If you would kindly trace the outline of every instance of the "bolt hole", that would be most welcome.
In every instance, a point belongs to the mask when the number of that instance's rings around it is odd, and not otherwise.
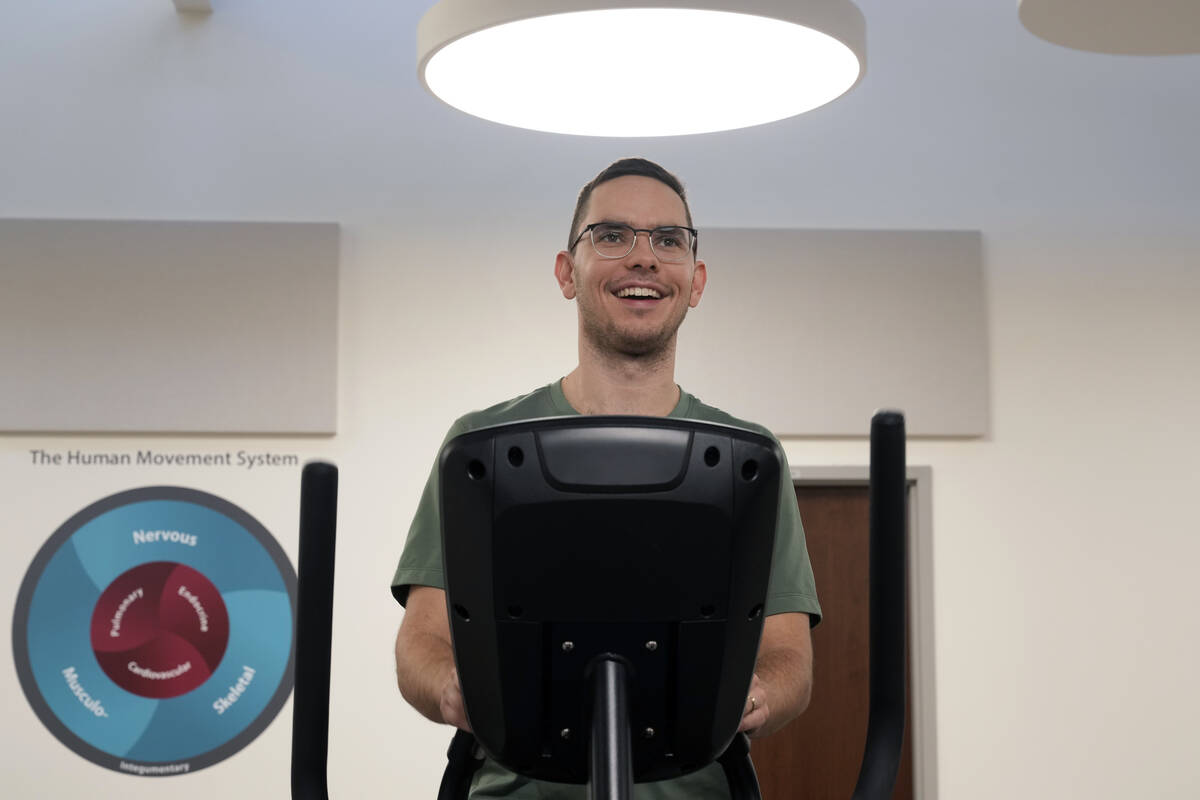
[[[514,467],[519,467],[523,464],[524,458],[523,452],[521,448],[514,446],[508,450],[507,458],[510,464]]]
[[[751,608],[748,615],[748,620],[753,620],[761,617],[763,610],[763,604],[758,604]]]
[[[467,474],[473,480],[482,480],[486,475],[486,469],[483,463],[477,459],[473,459],[468,463]]]
[[[468,610],[463,606],[459,604],[454,604],[454,610],[463,621],[468,622],[470,621],[470,614]]]
[[[708,604],[701,606],[700,613],[703,618],[711,618],[715,613],[715,608],[712,604]]]
[[[746,481],[754,481],[758,474],[758,465],[756,461],[752,459],[749,459],[743,465],[741,471],[742,478]]]
[[[508,605],[508,613],[511,618],[519,618],[523,616],[524,611],[522,606],[517,604]]]
[[[704,456],[704,460],[707,466],[714,467],[720,462],[720,451],[715,446],[711,446],[706,449]]]

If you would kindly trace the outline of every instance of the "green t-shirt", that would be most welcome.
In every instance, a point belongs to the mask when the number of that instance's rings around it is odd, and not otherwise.
[[[786,461],[782,466],[779,507],[765,613],[803,612],[810,615],[810,624],[816,625],[821,615],[803,530]],[[392,583],[393,596],[404,605],[409,587],[416,584],[445,589],[442,558],[438,476],[436,461],[412,522]],[[518,398],[460,417],[451,427],[444,442],[463,433],[487,426],[547,417],[579,415],[563,395],[560,380]],[[520,798],[524,800],[584,800],[587,787],[534,781],[509,772],[487,759],[474,780],[471,798]],[[722,769],[716,763],[680,779],[635,785],[635,800],[725,800],[730,795]],[[679,402],[668,416],[738,426],[775,438],[763,427],[735,418],[681,390]]]

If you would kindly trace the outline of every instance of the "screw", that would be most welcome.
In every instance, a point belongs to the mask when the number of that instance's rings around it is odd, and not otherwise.
[[[647,727],[643,732],[644,738],[648,739],[652,739],[655,735],[655,730],[651,727]]]
[[[645,643],[645,647],[648,651],[653,652],[657,650],[658,644],[655,640],[650,640]]]
[[[562,650],[565,652],[571,652],[574,648],[574,643],[571,641],[564,641],[562,644]]]
[[[571,730],[568,728],[563,728],[560,732],[560,737],[564,740],[570,739],[571,734]]]

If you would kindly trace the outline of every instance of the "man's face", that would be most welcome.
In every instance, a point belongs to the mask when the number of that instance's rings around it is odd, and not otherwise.
[[[638,233],[634,249],[622,258],[611,259],[598,256],[586,234],[570,252],[559,252],[554,270],[565,298],[577,300],[582,337],[602,352],[630,356],[646,356],[661,353],[671,344],[689,308],[698,305],[705,285],[706,271],[704,263],[691,257],[681,263],[663,263],[651,249],[647,233]],[[605,182],[593,190],[580,228],[574,232],[577,237],[587,224],[599,222],[623,223],[637,229],[687,225],[684,203],[672,189],[658,180],[640,176],[625,176]]]

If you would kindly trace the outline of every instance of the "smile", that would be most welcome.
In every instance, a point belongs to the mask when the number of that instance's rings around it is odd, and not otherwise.
[[[662,296],[660,292],[654,289],[643,287],[626,287],[615,292],[615,295],[620,298],[638,298],[661,299]]]

